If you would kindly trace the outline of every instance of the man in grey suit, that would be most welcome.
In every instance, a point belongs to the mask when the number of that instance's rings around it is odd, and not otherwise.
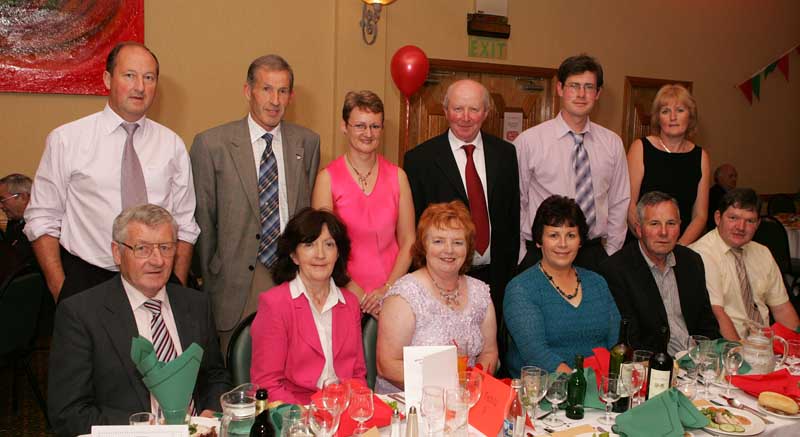
[[[131,414],[143,411],[157,412],[158,404],[150,395],[131,357],[131,340],[138,335],[175,351],[158,359],[167,361],[179,355],[193,343],[197,343],[204,351],[192,398],[196,410],[209,417],[220,410],[219,396],[230,388],[229,376],[223,364],[209,299],[205,293],[167,282],[171,274],[177,248],[177,225],[171,214],[160,206],[145,204],[125,209],[114,221],[112,235],[112,255],[121,272],[111,279],[61,302],[57,308],[49,363],[48,390],[48,412],[55,432],[60,436],[73,436],[90,432],[91,425],[125,425]]]
[[[222,346],[225,351],[232,332],[239,322],[257,309],[258,294],[274,286],[269,270],[274,258],[276,238],[296,211],[310,205],[310,195],[319,166],[319,135],[308,129],[282,120],[293,95],[293,73],[288,63],[278,55],[267,55],[255,59],[249,66],[243,92],[251,108],[247,117],[205,131],[196,136],[190,151],[197,201],[195,217],[202,231],[196,246],[204,290],[210,293]]]

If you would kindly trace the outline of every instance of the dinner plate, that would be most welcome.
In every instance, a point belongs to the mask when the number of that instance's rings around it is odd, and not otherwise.
[[[775,412],[779,410],[769,410],[758,404],[757,406],[758,410],[765,413],[779,418],[788,419],[800,419],[800,413],[793,415],[781,412]]]
[[[742,416],[751,422],[747,425],[741,425],[745,428],[743,432],[732,432],[724,431],[718,428],[705,427],[704,429],[717,434],[740,436],[750,436],[759,434],[766,429],[766,424],[757,416],[747,411],[729,407],[714,407],[717,408],[722,408],[729,411],[736,416]]]

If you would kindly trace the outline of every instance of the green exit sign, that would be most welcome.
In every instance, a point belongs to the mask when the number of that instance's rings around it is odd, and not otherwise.
[[[495,38],[483,37],[470,35],[468,41],[468,56],[473,57],[493,59],[503,60],[507,59],[508,45],[508,40]]]

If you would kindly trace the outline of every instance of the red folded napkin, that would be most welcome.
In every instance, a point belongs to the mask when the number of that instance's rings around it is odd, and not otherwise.
[[[365,426],[368,428],[375,426],[380,428],[391,424],[392,408],[377,396],[373,394],[374,410],[373,417],[365,422]],[[349,411],[344,411],[341,415],[339,428],[334,437],[346,437],[351,436],[358,425],[358,423],[350,417]],[[313,401],[321,396],[321,390],[311,396]]]
[[[800,340],[800,334],[786,327],[778,322],[777,322],[770,327],[772,328],[774,335],[779,336],[788,341],[791,340]],[[774,353],[779,354],[783,354],[783,347],[782,343],[778,341],[774,341],[773,344]]]
[[[602,376],[607,376],[609,371],[610,353],[606,348],[599,347],[593,349],[594,355],[584,359],[584,368],[591,367],[595,373],[596,384],[599,388],[599,382],[602,378]]]
[[[800,376],[794,376],[789,373],[787,369],[782,369],[771,373],[759,375],[737,375],[732,378],[732,383],[747,393],[756,397],[763,391],[770,391],[782,394],[796,399],[800,399],[800,388],[798,384],[800,381]]]

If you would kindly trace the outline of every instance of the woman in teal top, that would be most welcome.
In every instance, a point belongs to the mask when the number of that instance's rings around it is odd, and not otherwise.
[[[610,347],[618,341],[620,315],[605,280],[597,273],[572,265],[582,241],[586,241],[588,229],[584,215],[575,201],[566,197],[553,195],[540,205],[533,223],[532,232],[534,240],[542,252],[542,260],[517,276],[507,285],[503,305],[505,322],[512,340],[504,361],[512,377],[518,377],[521,367],[531,365],[550,371],[570,372],[576,354],[591,356],[595,347]]]

